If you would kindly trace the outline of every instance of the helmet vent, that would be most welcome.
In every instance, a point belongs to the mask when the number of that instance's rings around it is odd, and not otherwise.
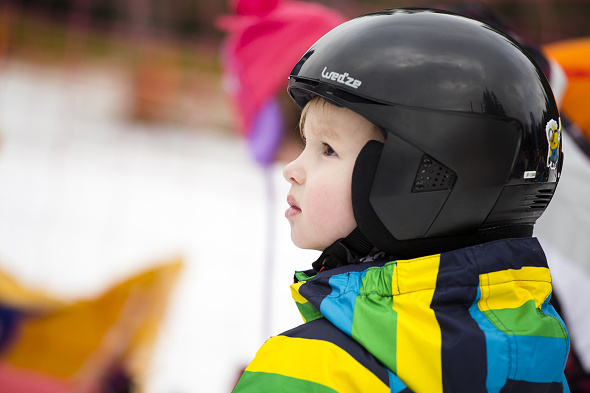
[[[541,189],[531,198],[529,207],[532,209],[539,209],[543,210],[546,209],[553,195],[553,189]]]
[[[452,189],[456,180],[456,173],[431,157],[425,154],[422,158],[418,172],[413,184],[412,192],[417,193]]]

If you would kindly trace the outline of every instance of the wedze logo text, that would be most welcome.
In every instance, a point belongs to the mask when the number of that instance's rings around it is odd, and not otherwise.
[[[350,74],[346,72],[342,73],[338,73],[333,71],[328,72],[325,66],[322,72],[321,76],[326,79],[336,81],[356,89],[362,84],[362,81],[353,78],[348,75]]]

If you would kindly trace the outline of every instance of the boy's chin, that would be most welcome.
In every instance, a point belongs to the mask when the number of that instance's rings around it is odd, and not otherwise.
[[[291,239],[294,245],[299,248],[301,249],[308,250],[313,250],[322,252],[330,245],[326,245],[320,244],[316,242],[311,241],[308,239],[302,239],[298,237],[291,230]]]

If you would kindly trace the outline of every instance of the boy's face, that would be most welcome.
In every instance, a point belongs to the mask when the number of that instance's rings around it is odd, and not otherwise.
[[[356,159],[360,151],[370,139],[385,141],[378,129],[366,119],[348,109],[334,106],[323,100],[315,100],[310,103],[303,125],[302,134],[306,145],[300,156],[285,167],[283,173],[286,180],[292,184],[287,199],[290,206],[285,215],[291,226],[291,238],[295,245],[301,248],[318,250],[322,251],[337,240],[350,234],[357,225],[353,215],[351,196],[351,178]]]

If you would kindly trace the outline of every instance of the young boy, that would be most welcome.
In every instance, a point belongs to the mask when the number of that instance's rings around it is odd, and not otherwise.
[[[427,9],[393,9],[366,15],[340,25],[315,43],[296,65],[289,79],[289,93],[303,110],[300,124],[305,146],[301,156],[285,167],[284,176],[291,184],[286,215],[291,225],[293,242],[300,247],[321,250],[322,254],[309,271],[297,273],[291,291],[306,324],[267,340],[243,374],[234,392],[569,392],[563,373],[569,347],[568,331],[550,303],[551,279],[542,248],[532,234],[533,225],[546,207],[555,191],[562,164],[559,114],[547,80],[531,57],[511,38],[485,24],[453,14]],[[550,137],[560,140],[558,149],[550,149]]]

